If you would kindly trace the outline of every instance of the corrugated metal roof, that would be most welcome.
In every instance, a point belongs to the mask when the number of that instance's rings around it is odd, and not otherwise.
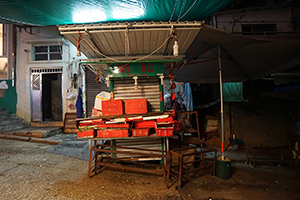
[[[89,58],[103,58],[103,54],[107,56],[114,57],[126,56],[127,57],[142,57],[152,53],[157,58],[156,59],[168,57],[169,59],[174,58],[173,53],[173,47],[175,39],[175,35],[178,41],[179,49],[179,54],[178,58],[182,59],[185,53],[201,29],[202,22],[192,21],[194,22],[148,22],[120,23],[93,24],[71,25],[66,25],[58,27],[61,34],[65,36],[70,42],[77,46],[78,39],[81,33],[82,39],[80,42],[80,51],[84,53]]]

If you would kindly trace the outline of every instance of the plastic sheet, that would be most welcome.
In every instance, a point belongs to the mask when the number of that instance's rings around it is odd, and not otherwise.
[[[182,95],[183,100],[185,104],[187,111],[193,111],[193,100],[192,91],[190,85],[190,83],[185,83],[185,89],[183,94]]]

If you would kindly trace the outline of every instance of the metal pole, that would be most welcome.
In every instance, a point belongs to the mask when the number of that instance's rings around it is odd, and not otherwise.
[[[221,112],[220,110],[221,118],[221,123],[222,139],[221,148],[222,156],[222,160],[224,160],[224,120],[223,103],[223,98],[222,81],[222,77],[221,64],[221,60],[220,45],[218,45],[218,53],[219,69],[219,73],[220,87],[220,91],[221,107]]]

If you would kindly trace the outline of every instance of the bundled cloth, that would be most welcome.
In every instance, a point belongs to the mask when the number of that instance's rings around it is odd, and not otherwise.
[[[8,85],[7,85],[6,81],[1,81],[0,84],[0,89],[8,89]]]

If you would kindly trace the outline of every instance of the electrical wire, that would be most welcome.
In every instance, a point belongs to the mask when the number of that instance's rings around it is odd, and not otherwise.
[[[178,21],[184,17],[190,10],[195,4],[197,1],[198,0],[195,0],[189,9],[179,18],[176,20]]]

